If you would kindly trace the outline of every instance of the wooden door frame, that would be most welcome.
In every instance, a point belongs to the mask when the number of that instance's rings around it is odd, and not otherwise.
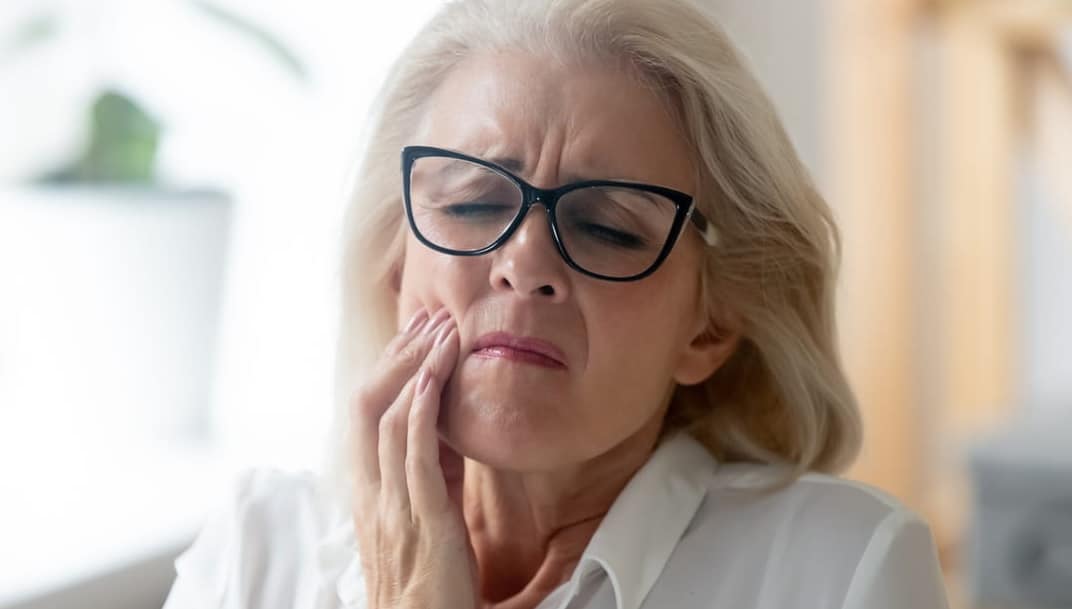
[[[839,297],[842,353],[850,379],[859,396],[868,432],[864,452],[849,476],[877,485],[902,499],[929,520],[941,547],[951,552],[961,538],[966,508],[965,453],[972,438],[998,424],[1014,408],[1019,397],[1017,295],[1013,156],[1022,127],[1023,107],[1018,80],[1025,55],[1053,44],[1058,24],[1070,22],[1071,5],[1051,0],[833,0],[830,4],[828,81],[829,173],[824,179],[846,241]],[[920,46],[928,47],[932,64],[919,59]],[[921,92],[932,96],[933,104],[921,103]]]

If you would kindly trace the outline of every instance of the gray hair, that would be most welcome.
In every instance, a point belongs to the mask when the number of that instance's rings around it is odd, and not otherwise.
[[[697,207],[716,224],[719,243],[706,249],[701,272],[701,291],[712,333],[724,332],[732,318],[742,337],[738,348],[726,363],[702,384],[676,387],[664,426],[664,434],[682,428],[702,442],[718,460],[777,464],[792,479],[807,471],[839,472],[850,464],[860,449],[862,429],[858,408],[839,361],[835,323],[835,283],[840,257],[840,238],[830,210],[800,162],[768,98],[714,19],[688,0],[460,0],[447,4],[421,31],[394,64],[369,121],[364,156],[355,173],[343,228],[342,293],[339,342],[337,347],[335,432],[327,466],[337,485],[349,484],[352,454],[348,433],[351,396],[397,328],[396,303],[389,282],[402,263],[405,238],[398,157],[426,110],[426,101],[457,63],[472,53],[501,50],[530,52],[559,61],[612,60],[624,63],[664,97],[697,161]]]

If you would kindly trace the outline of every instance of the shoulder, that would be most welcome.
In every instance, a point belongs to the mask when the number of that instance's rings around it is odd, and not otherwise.
[[[222,522],[236,539],[241,539],[246,548],[260,554],[285,550],[290,555],[299,556],[322,535],[329,519],[331,506],[317,476],[307,471],[287,471],[271,468],[247,469],[237,475],[228,492],[209,520],[208,526]]]
[[[705,488],[705,497],[690,527],[691,543],[719,548],[712,557],[720,567],[731,564],[741,573],[751,573],[756,592],[768,598],[786,593],[785,606],[795,606],[789,596],[808,590],[808,596],[838,600],[830,606],[883,608],[896,606],[945,607],[945,596],[931,531],[923,519],[889,494],[866,484],[812,472],[777,490],[762,490],[778,473],[771,467],[748,464],[721,464],[699,479]]]
[[[275,529],[272,525],[285,523],[296,528],[295,533],[312,532],[322,524],[331,506],[326,493],[318,476],[308,471],[286,471],[273,468],[258,468],[244,471],[237,476],[224,507],[233,509],[245,518],[251,526],[264,526]]]
[[[293,607],[300,591],[309,587],[305,581],[316,577],[318,547],[337,515],[330,497],[318,476],[308,471],[290,472],[272,468],[258,468],[244,471],[235,476],[226,493],[209,515],[191,546],[175,560],[177,577],[164,608],[173,609],[200,606],[223,607]]]
[[[795,536],[805,535],[812,531],[821,532],[828,541],[850,546],[867,543],[878,528],[894,521],[924,523],[919,516],[888,493],[867,484],[818,473],[805,474],[786,486],[770,489],[769,485],[778,478],[779,471],[768,466],[730,463],[720,465],[701,479],[707,499],[702,507],[706,516],[733,518],[767,524],[786,522]]]

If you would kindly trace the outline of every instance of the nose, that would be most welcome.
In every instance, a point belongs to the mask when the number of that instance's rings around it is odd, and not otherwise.
[[[539,298],[554,302],[563,302],[568,294],[568,268],[558,251],[552,238],[548,213],[542,205],[534,205],[505,244],[492,253],[494,257],[490,275],[491,287],[497,290],[513,290],[524,298]]]

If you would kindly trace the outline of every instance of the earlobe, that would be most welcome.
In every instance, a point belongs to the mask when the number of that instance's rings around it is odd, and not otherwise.
[[[696,335],[686,347],[682,353],[674,373],[674,380],[680,385],[694,385],[702,382],[708,378],[730,358],[735,351],[739,343],[740,335],[739,331],[722,328],[713,328],[709,327]]]

